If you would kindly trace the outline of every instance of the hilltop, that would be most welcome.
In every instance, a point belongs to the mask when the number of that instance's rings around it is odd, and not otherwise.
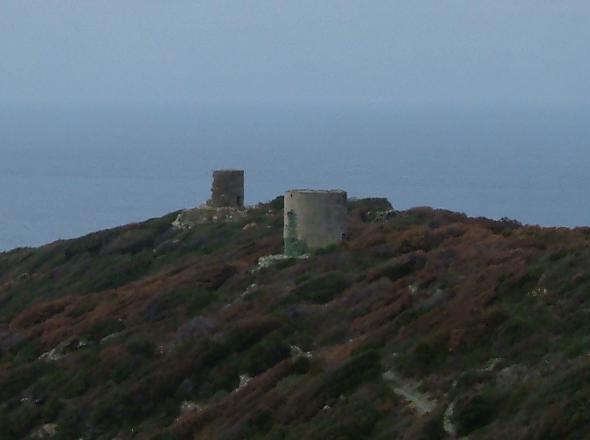
[[[439,439],[466,436],[473,438],[547,439],[586,438],[590,430],[590,229],[541,228],[507,220],[495,221],[427,207],[395,212],[383,198],[349,201],[349,240],[300,258],[261,258],[282,253],[283,214],[281,198],[234,215],[194,216],[178,213],[32,249],[17,249],[0,255],[0,439],[40,438],[137,439]]]

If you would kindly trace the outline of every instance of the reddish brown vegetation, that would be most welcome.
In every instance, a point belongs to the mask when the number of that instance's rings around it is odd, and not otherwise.
[[[461,214],[427,208],[383,214],[386,207],[380,200],[351,203],[350,240],[341,246],[321,251],[306,260],[287,260],[272,268],[252,271],[259,257],[281,251],[282,213],[267,206],[252,210],[241,224],[205,224],[187,232],[170,228],[174,215],[33,250],[18,250],[0,257],[0,422],[12,426],[13,439],[26,434],[43,411],[74,437],[90,433],[128,438],[131,426],[141,439],[161,436],[238,439],[349,438],[410,438],[440,429],[440,416],[450,401],[460,401],[457,423],[462,429],[485,439],[514,433],[540,439],[579,435],[590,417],[577,403],[589,395],[582,359],[586,356],[590,300],[590,229],[549,229],[519,226],[516,222],[468,218]],[[439,403],[436,414],[421,420],[382,382],[381,373],[390,367],[422,381]],[[58,361],[37,360],[41,354],[67,342]],[[19,403],[29,397],[43,402],[55,398],[60,403],[46,409]],[[181,414],[180,407],[187,400],[200,407]],[[255,376],[246,386],[236,389],[244,374]],[[561,427],[556,420],[572,411]],[[500,363],[502,370],[487,367],[490,362]],[[259,226],[242,229],[251,222]]]

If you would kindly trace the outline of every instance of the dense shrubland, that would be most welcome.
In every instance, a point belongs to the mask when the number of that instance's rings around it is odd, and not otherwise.
[[[346,243],[314,252],[309,259],[287,259],[267,268],[257,269],[257,258],[282,251],[282,205],[280,199],[249,210],[248,215],[233,222],[211,222],[183,230],[171,227],[176,214],[34,249],[18,249],[0,255],[0,440],[36,435],[43,425],[56,425],[55,439],[88,438],[318,439],[409,438],[439,439],[448,437],[449,423],[457,434],[478,438],[560,439],[585,437],[590,429],[590,356],[590,229],[549,229],[522,225],[510,220],[473,219],[460,214],[423,207],[396,213],[382,198],[350,202],[350,238]],[[418,412],[382,374],[390,369],[420,387],[417,392],[431,397],[436,409],[427,413]]]

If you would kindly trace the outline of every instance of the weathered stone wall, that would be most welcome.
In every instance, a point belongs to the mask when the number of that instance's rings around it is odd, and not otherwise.
[[[216,207],[223,207],[244,208],[244,170],[217,170],[213,172],[212,197],[207,203],[209,206]]]
[[[347,192],[340,190],[290,190],[285,193],[284,204],[284,236],[285,254],[292,256],[300,255],[308,251],[340,242],[347,236]]]

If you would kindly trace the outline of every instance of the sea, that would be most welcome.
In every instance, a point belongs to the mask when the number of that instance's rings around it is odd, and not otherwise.
[[[271,200],[291,188],[345,189],[351,197],[387,197],[396,210],[427,205],[496,219],[506,217],[529,224],[569,227],[590,225],[590,110],[565,108],[410,108],[381,105],[312,106],[267,104],[251,105],[218,105],[163,103],[80,103],[54,104],[0,104],[0,251],[43,244],[154,217],[203,203],[209,197],[212,171],[219,168],[244,168],[246,176],[246,203],[251,204]]]

